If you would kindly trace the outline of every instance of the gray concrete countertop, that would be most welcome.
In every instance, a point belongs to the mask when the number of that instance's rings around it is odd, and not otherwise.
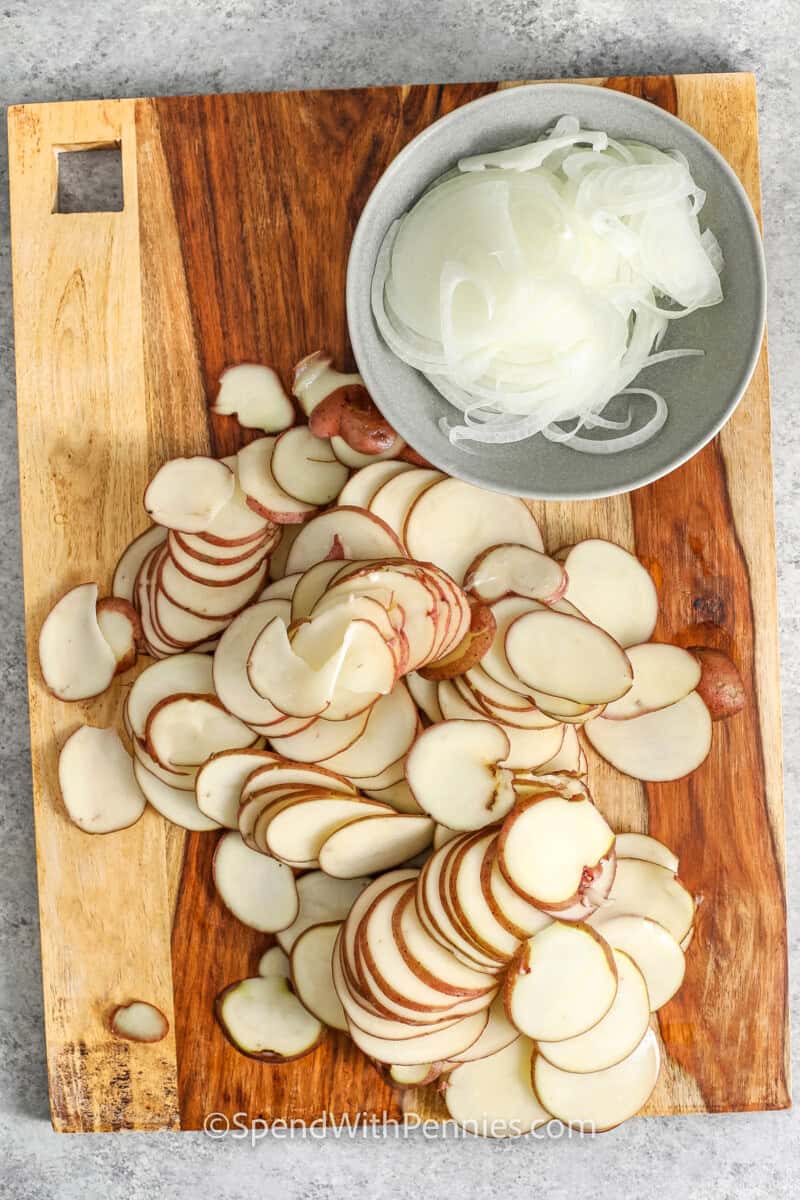
[[[766,251],[770,278],[770,327],[784,703],[793,1022],[800,1026],[798,897],[793,866],[800,842],[796,796],[800,779],[800,583],[798,485],[800,434],[792,414],[800,381],[800,326],[794,274],[800,261],[800,173],[791,151],[798,131],[797,5],[786,0],[574,0],[570,5],[547,0],[233,0],[6,0],[0,7],[0,103],[80,98],[454,80],[747,70],[758,75]],[[365,1137],[318,1140],[212,1140],[202,1134],[56,1136],[49,1126],[44,1056],[26,694],[20,556],[5,136],[0,139],[0,405],[4,435],[0,449],[0,542],[4,550],[0,586],[0,648],[4,711],[0,758],[0,1197],[70,1200],[207,1197],[243,1200],[258,1192],[294,1198],[414,1196],[555,1197],[642,1197],[668,1193],[697,1200],[734,1196],[778,1199],[796,1195],[800,1184],[800,1115],[785,1113],[637,1120],[594,1141],[490,1143],[482,1140]]]

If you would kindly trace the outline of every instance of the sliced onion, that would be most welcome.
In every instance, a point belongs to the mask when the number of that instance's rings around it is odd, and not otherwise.
[[[577,119],[566,115],[545,136],[527,146],[472,156],[428,189],[411,211],[391,227],[380,250],[372,285],[372,305],[376,324],[389,349],[428,378],[462,419],[439,424],[453,443],[506,444],[540,434],[586,453],[605,454],[631,448],[654,436],[667,418],[666,403],[656,392],[630,386],[644,368],[702,352],[698,349],[662,349],[665,333],[675,320],[721,300],[722,252],[711,230],[701,231],[696,217],[705,198],[683,156],[640,143],[614,141],[601,131],[581,130]],[[654,415],[632,433],[633,405],[625,422],[603,416],[611,400],[618,395],[644,396],[655,402]],[[596,428],[607,437],[580,436]]]
[[[647,423],[631,433],[617,438],[601,439],[590,439],[572,435],[566,438],[554,436],[551,428],[541,431],[549,440],[560,441],[571,448],[580,450],[585,453],[598,454],[611,454],[634,448],[649,440],[663,427],[668,417],[668,408],[665,400],[660,394],[648,389],[624,389],[621,395],[632,395],[637,394],[647,396],[655,401],[655,411]],[[630,412],[628,422],[632,420]]]

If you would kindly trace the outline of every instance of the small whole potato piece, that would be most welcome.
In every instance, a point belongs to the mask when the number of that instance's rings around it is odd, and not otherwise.
[[[354,451],[366,454],[377,454],[388,450],[397,439],[396,432],[380,413],[364,387],[351,386],[340,390],[346,393],[340,419],[339,434]]]
[[[742,710],[746,701],[746,695],[744,683],[737,667],[725,652],[711,647],[695,647],[689,647],[701,665],[702,674],[696,689],[706,705],[713,721],[725,719],[734,715]]]
[[[321,438],[330,438],[339,435],[343,408],[349,388],[339,388],[319,402],[310,415],[308,424],[310,432],[315,436]]]

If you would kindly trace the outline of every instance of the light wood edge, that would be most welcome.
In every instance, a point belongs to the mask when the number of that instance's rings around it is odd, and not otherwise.
[[[139,178],[139,220],[144,386],[144,401],[150,474],[170,457],[209,453],[209,434],[206,416],[206,401],[167,166],[154,101],[144,99],[135,103],[137,169]],[[174,922],[185,852],[186,831],[166,823],[165,842],[170,918]]]
[[[134,103],[118,100],[15,108],[9,112],[9,137],[19,441],[30,712],[45,1019],[52,1122],[57,1131],[179,1127],[164,821],[150,809],[131,829],[104,837],[87,836],[66,820],[57,785],[57,750],[79,722],[119,726],[119,709],[128,681],[116,681],[103,698],[69,707],[53,699],[44,688],[37,665],[37,637],[44,616],[57,596],[75,583],[94,577],[106,589],[117,555],[141,525],[136,480],[144,487],[148,469],[144,422]],[[54,146],[121,143],[125,207],[120,213],[53,214],[57,165]],[[148,999],[163,1011],[171,1024],[168,1036],[156,1045],[143,1045],[111,1037],[106,1024],[112,1007],[132,998]]]

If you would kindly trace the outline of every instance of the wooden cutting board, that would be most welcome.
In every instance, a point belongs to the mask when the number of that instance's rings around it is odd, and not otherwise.
[[[197,452],[231,453],[242,439],[233,419],[211,417],[206,407],[224,365],[245,359],[272,363],[286,380],[299,357],[324,345],[345,368],[350,362],[344,307],[345,263],[355,222],[380,173],[403,145],[435,118],[506,83],[31,105],[11,109],[9,123],[21,489],[31,728],[47,1049],[53,1124],[60,1131],[198,1128],[212,1111],[266,1119],[414,1112],[438,1117],[445,1110],[432,1090],[399,1098],[345,1038],[334,1034],[312,1056],[276,1069],[242,1057],[224,1040],[212,1017],[212,999],[225,984],[253,972],[268,941],[225,913],[209,882],[215,834],[183,834],[150,810],[134,828],[106,837],[88,837],[65,820],[55,774],[59,747],[79,722],[117,723],[130,674],[97,701],[67,706],[48,697],[38,672],[36,643],[43,616],[65,588],[90,578],[107,588],[120,549],[147,524],[139,500],[147,478],[166,457]],[[591,535],[611,537],[644,558],[658,583],[663,611],[657,637],[720,646],[734,656],[751,700],[743,714],[717,727],[709,760],[686,782],[642,786],[593,761],[592,784],[608,819],[619,830],[648,830],[680,852],[682,877],[704,897],[684,988],[658,1015],[666,1063],[647,1113],[674,1113],[783,1108],[789,1105],[783,815],[768,372],[765,349],[747,395],[722,435],[684,467],[646,489],[600,502],[535,505],[551,547]],[[714,143],[731,163],[760,211],[755,83],[749,74],[592,80],[637,95],[676,113]],[[120,213],[54,213],[58,151],[121,145],[125,205]],[[104,1023],[109,1007],[132,996],[152,1000],[170,1016],[170,1036],[150,1047],[110,1039]]]

